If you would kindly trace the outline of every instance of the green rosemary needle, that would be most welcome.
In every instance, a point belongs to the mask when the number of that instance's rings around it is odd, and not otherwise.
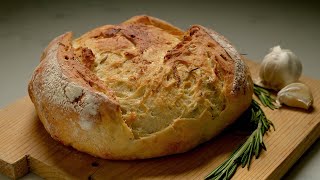
[[[275,100],[267,90],[262,87],[258,85],[254,84],[253,90],[254,88],[254,94],[258,97],[262,104],[266,107],[268,107],[273,110],[277,108],[279,108],[274,104],[275,102]]]
[[[247,165],[248,170],[249,169],[252,157],[255,156],[256,160],[258,158],[262,149],[266,150],[266,147],[263,141],[263,135],[269,130],[271,126],[274,127],[271,121],[267,119],[263,111],[256,100],[252,100],[250,108],[245,112],[250,118],[250,124],[254,126],[255,129],[245,142],[235,151],[232,154],[226,161],[219,166],[206,177],[204,178],[207,180],[231,179],[235,172],[239,165],[240,166],[244,167]]]

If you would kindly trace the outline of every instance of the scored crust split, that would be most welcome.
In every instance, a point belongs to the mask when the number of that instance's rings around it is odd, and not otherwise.
[[[159,19],[148,16],[136,16],[118,25],[108,25],[97,28],[83,35],[77,39],[72,40],[72,33],[68,32],[54,39],[43,52],[40,64],[34,72],[28,88],[30,97],[34,104],[39,117],[45,128],[53,138],[64,144],[97,157],[109,159],[141,159],[155,157],[184,152],[212,138],[233,122],[249,107],[252,97],[253,85],[248,68],[236,50],[225,38],[214,31],[198,25],[192,26],[185,32]]]

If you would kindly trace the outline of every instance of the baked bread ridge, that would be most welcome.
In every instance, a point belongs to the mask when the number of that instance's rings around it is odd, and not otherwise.
[[[221,57],[215,57],[216,66],[211,69],[218,69],[220,76],[210,75],[211,71],[205,71],[210,66],[197,67],[190,70],[204,72],[204,76],[213,79],[224,78],[220,80],[213,80],[212,84],[221,85],[222,88],[217,90],[217,99],[221,99],[224,105],[218,108],[216,113],[207,110],[209,106],[194,118],[177,117],[169,121],[169,125],[149,134],[138,135],[133,132],[133,128],[123,118],[122,100],[117,96],[117,92],[109,88],[106,83],[90,70],[91,66],[77,60],[76,51],[79,46],[71,40],[73,34],[67,33],[56,38],[49,44],[45,51],[40,64],[35,71],[29,85],[29,94],[35,106],[40,119],[51,136],[66,145],[98,157],[109,159],[142,159],[184,152],[212,138],[235,120],[250,104],[252,96],[252,81],[248,69],[235,49],[225,38],[212,30],[199,26],[192,26],[186,33],[163,21],[149,16],[136,16],[117,26],[153,26],[150,30],[155,31],[154,27],[174,36],[179,40],[177,44],[173,43],[173,48],[166,53],[163,62],[164,73],[159,73],[157,77],[166,73],[171,73],[175,71],[179,74],[181,70],[174,70],[175,64],[179,61],[182,49],[186,50],[189,41],[203,37],[209,42],[215,46],[219,45],[218,51],[224,51]],[[107,25],[93,30],[83,35],[84,39],[99,35],[102,31],[115,26]],[[190,34],[196,35],[199,31],[199,37],[194,37]],[[95,57],[99,54],[91,51]],[[190,60],[191,64],[196,62]],[[198,61],[202,61],[200,57]]]

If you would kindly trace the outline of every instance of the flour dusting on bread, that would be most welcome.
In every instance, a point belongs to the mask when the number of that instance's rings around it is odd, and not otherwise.
[[[74,83],[69,83],[65,88],[65,93],[66,95],[69,100],[70,101],[72,102],[79,98],[83,95],[83,88],[79,86]]]
[[[248,87],[242,87],[244,86],[248,86],[250,85],[245,82],[244,81],[248,78],[244,76],[247,76],[245,72],[249,70],[248,69],[245,64],[241,59],[241,57],[240,55],[234,47],[235,46],[232,46],[230,42],[221,35],[220,35],[212,30],[205,28],[204,28],[209,35],[217,42],[221,45],[232,59],[234,62],[235,70],[235,74],[233,82],[232,92],[233,94],[240,93],[240,92]]]
[[[84,88],[74,82],[69,82],[67,77],[62,73],[61,65],[58,60],[56,52],[59,45],[60,44],[56,44],[52,49],[52,50],[46,53],[45,59],[49,59],[41,62],[47,67],[44,69],[38,69],[44,72],[40,75],[34,76],[33,81],[32,79],[34,94],[36,99],[40,99],[44,98],[48,100],[51,104],[56,105],[63,109],[64,112],[73,111],[79,114],[79,124],[82,129],[87,130],[92,129],[94,120],[97,113],[100,102],[98,96],[96,95],[105,96],[100,93],[96,94],[93,94]],[[43,111],[43,106],[40,101],[37,101],[40,111]]]

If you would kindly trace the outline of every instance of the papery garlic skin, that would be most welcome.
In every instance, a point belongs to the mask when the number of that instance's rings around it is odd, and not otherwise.
[[[280,104],[284,104],[288,106],[301,108],[308,109],[312,106],[313,102],[313,97],[310,89],[309,88],[309,87],[302,83],[293,83],[286,86],[278,92],[277,97],[277,103]]]
[[[302,65],[299,59],[294,53],[287,49],[283,49],[282,50],[280,46],[276,46],[270,49],[270,53],[265,56],[261,64],[260,73],[259,72],[261,82],[259,84],[267,88],[278,90],[291,83],[296,82],[300,78],[302,71]]]

